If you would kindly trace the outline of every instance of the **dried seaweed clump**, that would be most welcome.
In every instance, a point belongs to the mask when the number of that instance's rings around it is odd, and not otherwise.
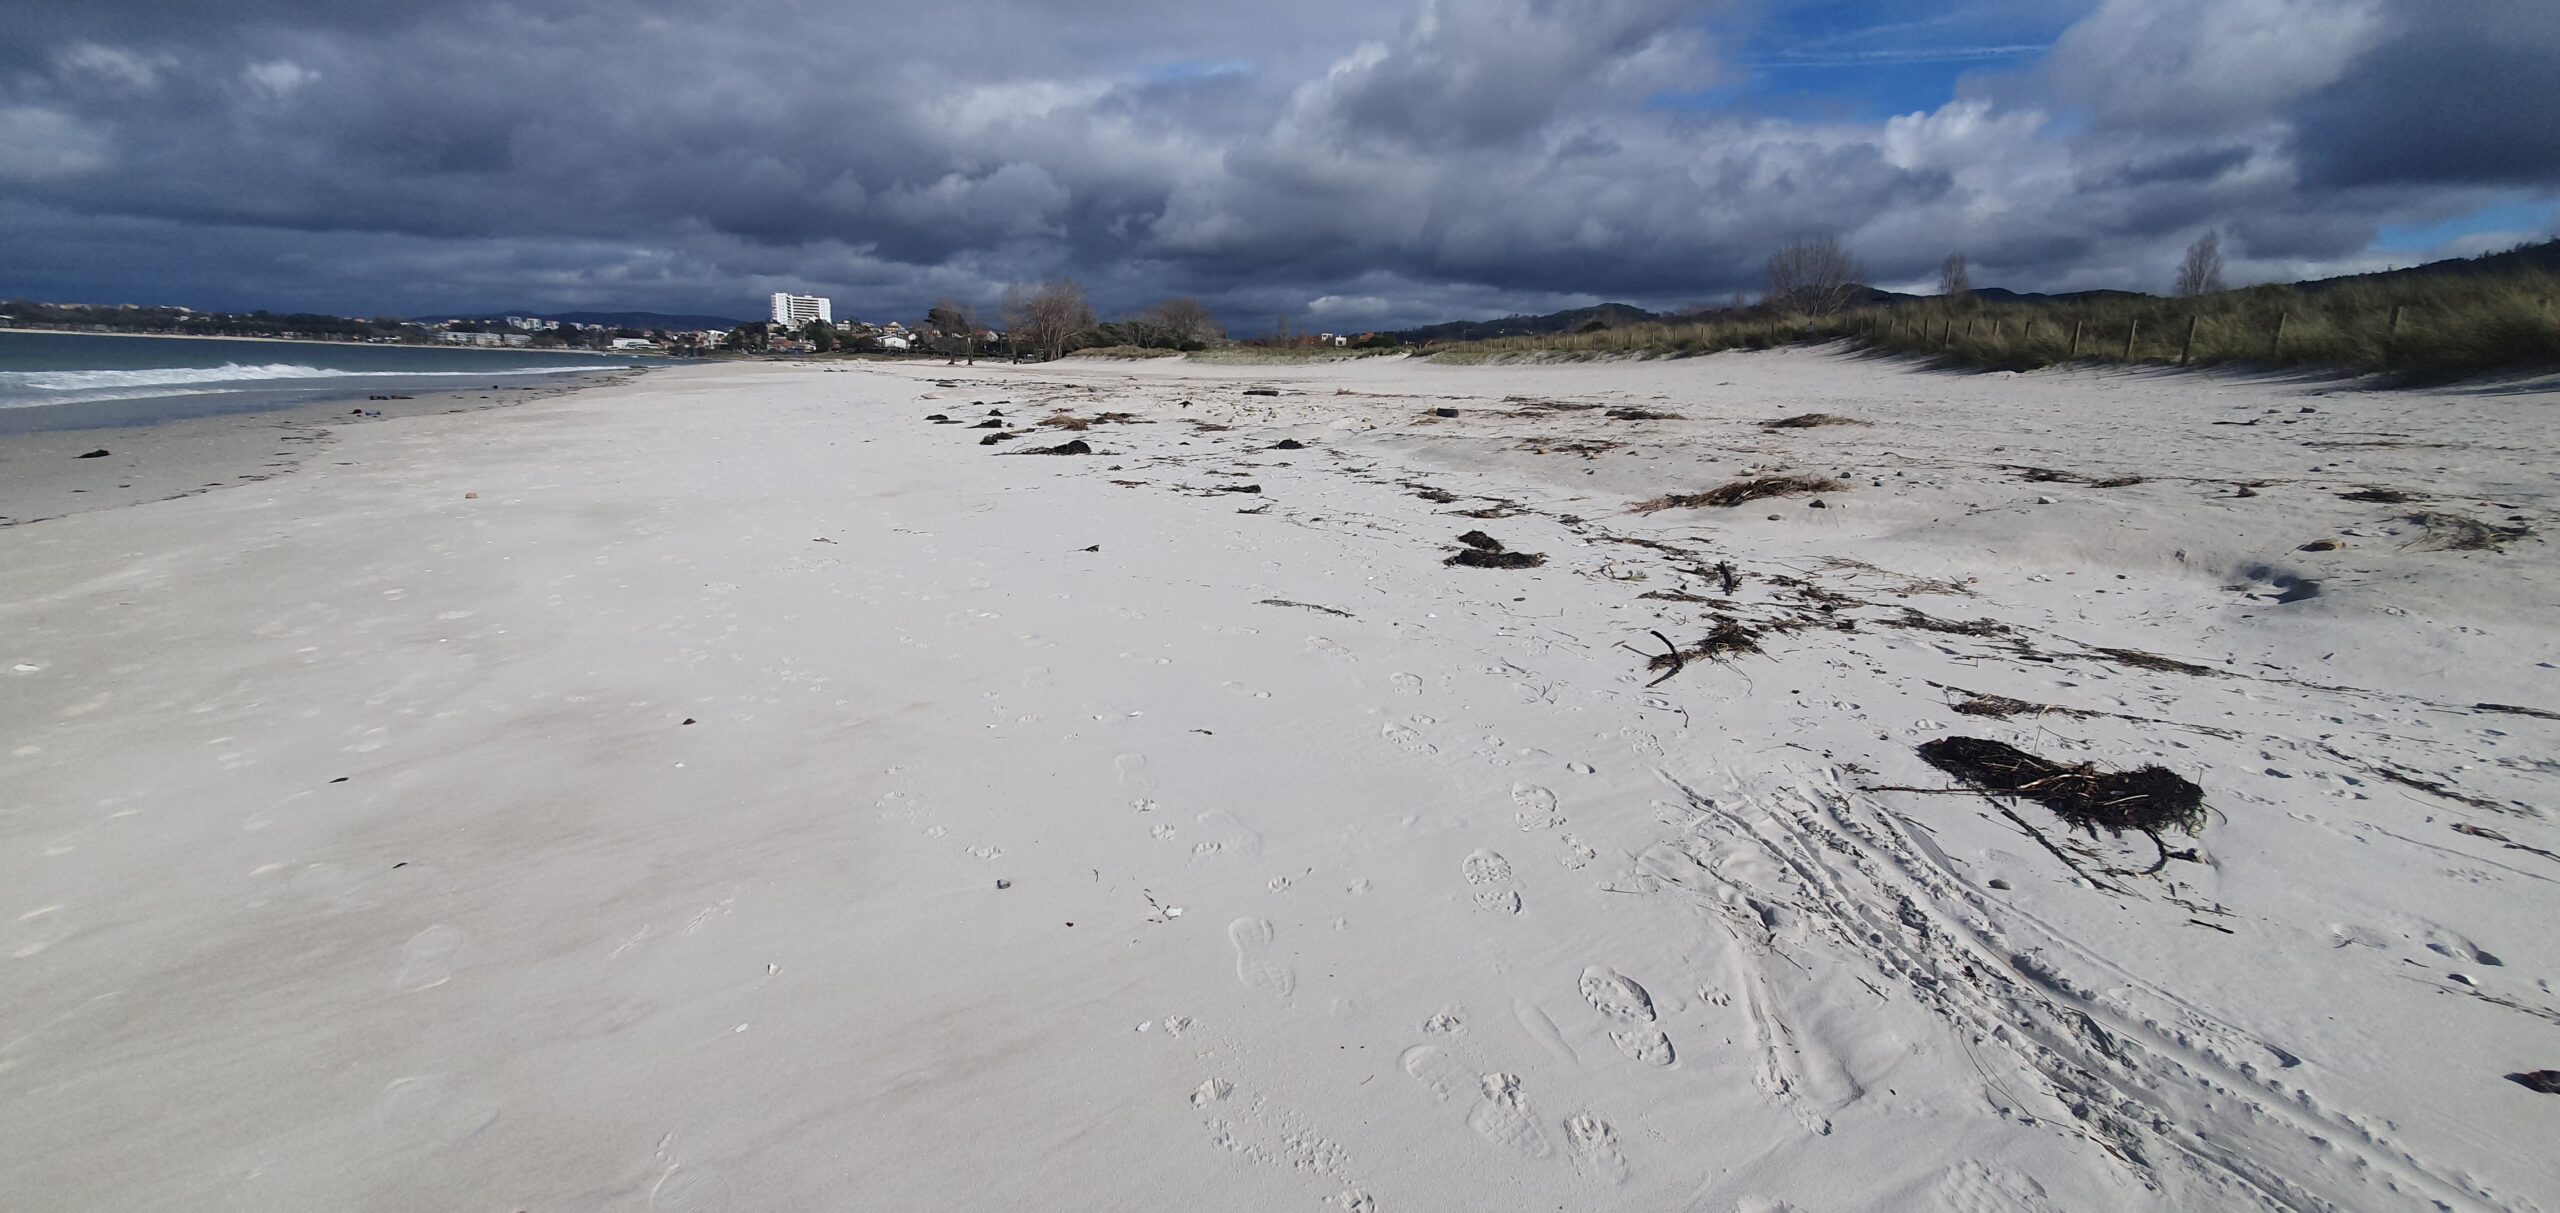
[[[1674,668],[1686,660],[1714,660],[1730,656],[1761,652],[1758,640],[1762,633],[1730,619],[1718,619],[1708,634],[1694,645],[1685,650],[1657,655],[1651,658],[1648,668],[1656,671]]]
[[[1458,537],[1465,547],[1444,561],[1448,566],[1494,569],[1517,569],[1537,567],[1546,563],[1544,554],[1507,551],[1503,543],[1479,530],[1472,530]]]
[[[1608,419],[1633,421],[1664,420],[1681,420],[1683,415],[1674,413],[1637,407],[1618,407],[1609,409],[1605,415]]]
[[[1932,740],[1917,747],[1922,760],[1957,780],[1984,791],[2035,800],[2075,827],[2094,833],[2101,828],[2114,835],[2130,830],[2152,835],[2173,828],[2192,835],[2200,832],[2205,822],[2201,787],[2164,767],[2150,765],[2127,771],[2104,771],[2092,764],[2062,765],[1994,740],[1957,736]]]
[[[2463,515],[2437,512],[2422,512],[2406,516],[2405,520],[2423,527],[2424,535],[2406,546],[2412,550],[2451,551],[2496,551],[2508,542],[2529,535],[2532,529],[2525,525],[2496,527]]]
[[[2416,493],[2376,486],[2368,486],[2356,491],[2338,494],[2341,499],[2358,502],[2382,504],[2404,504],[2423,500],[2422,496]]]
[[[1956,705],[1953,710],[1960,714],[2002,719],[2017,715],[2039,715],[2049,710],[2046,706],[2005,696],[1985,694],[1972,694],[1967,700]]]
[[[1094,453],[1089,444],[1079,438],[1056,446],[1028,448],[1013,453],[1031,455],[1089,455]]]
[[[1798,429],[1831,426],[1863,426],[1871,423],[1845,416],[1815,412],[1762,422],[1764,429]]]
[[[1843,491],[1849,487],[1846,483],[1829,478],[1796,476],[1765,476],[1734,481],[1704,493],[1668,495],[1637,503],[1631,508],[1640,513],[1651,513],[1668,509],[1736,506],[1760,499],[1807,493]]]

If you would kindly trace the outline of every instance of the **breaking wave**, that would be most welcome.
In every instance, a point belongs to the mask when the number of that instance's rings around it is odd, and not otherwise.
[[[290,363],[252,364],[227,363],[219,366],[101,370],[0,371],[0,407],[20,407],[133,398],[143,396],[194,394],[201,391],[265,382],[322,379],[429,379],[446,378],[477,379],[592,372],[612,368],[591,364],[460,371],[358,371]]]

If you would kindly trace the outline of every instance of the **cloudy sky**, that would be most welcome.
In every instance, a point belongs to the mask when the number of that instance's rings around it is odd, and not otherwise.
[[[937,296],[990,301],[1007,281],[1076,277],[1108,315],[1175,293],[1202,296],[1234,329],[1383,327],[1619,300],[1663,308],[1752,291],[1768,249],[1798,235],[1837,234],[1885,286],[1924,286],[1949,251],[1967,253],[1978,285],[2165,289],[2186,243],[2219,227],[2236,281],[2285,280],[2499,248],[2560,226],[2560,3],[2514,0],[1128,0],[1102,5],[976,0],[893,6],[798,0],[223,0],[21,0],[0,43],[0,297],[409,314],[500,309],[639,309],[758,316],[771,289],[825,292],[843,316],[912,319]]]

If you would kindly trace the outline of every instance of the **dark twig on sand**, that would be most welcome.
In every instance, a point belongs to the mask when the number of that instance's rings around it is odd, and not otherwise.
[[[1322,605],[1275,598],[1260,600],[1258,604],[1306,609],[1341,618],[1356,618],[1349,612]]]
[[[1664,644],[1671,663],[1671,667],[1646,686],[1657,686],[1680,672],[1685,666],[1685,660],[1676,645],[1659,630],[1649,632]]]

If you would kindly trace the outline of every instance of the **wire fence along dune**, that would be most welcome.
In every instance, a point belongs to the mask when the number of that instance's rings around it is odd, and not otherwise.
[[[1819,317],[1759,314],[1548,335],[1509,336],[1426,348],[1434,359],[1457,362],[1534,358],[1677,357],[1842,338],[1945,366],[1989,370],[2022,370],[2067,363],[2105,363],[2298,367],[2429,378],[2560,367],[2560,275],[2529,269],[2501,274],[2347,283],[2315,290],[2269,285],[2182,299],[2126,295],[2013,304],[1928,299]]]

